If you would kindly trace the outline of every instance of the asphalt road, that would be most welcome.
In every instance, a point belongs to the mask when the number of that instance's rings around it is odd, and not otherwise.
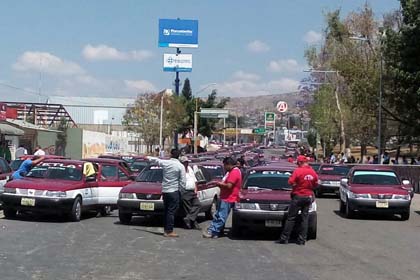
[[[88,215],[79,223],[63,222],[57,217],[42,217],[20,216],[18,220],[7,220],[0,217],[0,279],[193,279],[335,279],[420,279],[419,261],[420,257],[420,211],[420,200],[416,196],[410,220],[404,222],[392,217],[382,218],[376,217],[348,220],[337,215],[338,201],[334,198],[319,199],[318,226],[318,240],[308,241],[306,246],[299,246],[295,244],[281,245],[273,244],[278,234],[252,233],[244,240],[235,240],[225,237],[215,240],[202,239],[200,231],[190,231],[179,229],[180,239],[166,239],[161,234],[162,230],[158,221],[153,221],[136,218],[133,224],[128,226],[119,224],[116,210],[110,217],[95,218],[95,215]],[[206,225],[209,221],[202,221],[202,227]]]

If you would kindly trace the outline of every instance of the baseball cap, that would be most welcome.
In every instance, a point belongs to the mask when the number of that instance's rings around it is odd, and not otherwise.
[[[181,163],[188,162],[189,162],[189,161],[188,157],[184,156],[181,156],[179,159],[179,160]]]
[[[308,161],[307,157],[303,155],[299,155],[297,158],[297,162],[308,162]]]

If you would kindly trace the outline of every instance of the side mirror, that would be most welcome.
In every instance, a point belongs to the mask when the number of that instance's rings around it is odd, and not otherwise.
[[[405,185],[410,185],[410,181],[408,180],[402,180],[402,184]]]
[[[135,180],[137,176],[135,175],[130,175],[129,179],[135,181]]]
[[[341,181],[342,186],[343,185],[347,185],[349,180],[347,179],[349,178],[342,178]]]
[[[94,175],[86,177],[86,182],[96,182],[96,177],[97,176]]]

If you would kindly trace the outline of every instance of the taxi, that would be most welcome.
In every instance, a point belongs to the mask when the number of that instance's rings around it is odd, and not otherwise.
[[[143,170],[138,176],[134,182],[122,188],[120,192],[118,202],[119,218],[121,223],[126,224],[130,223],[133,216],[163,216],[164,212],[164,208],[162,194],[162,187],[163,171],[161,167],[154,165],[150,165]],[[216,184],[216,180],[212,180],[212,177],[203,167],[193,163],[189,164],[193,168],[197,181],[197,195],[201,204],[200,212],[204,212],[207,219],[212,219],[215,211],[218,200],[220,196],[220,189]],[[177,215],[182,216],[182,211],[178,211]]]
[[[232,235],[235,237],[241,236],[247,228],[255,231],[269,228],[278,229],[283,227],[287,218],[288,210],[291,200],[291,192],[292,188],[288,184],[288,180],[296,167],[286,162],[265,166],[255,167],[249,170],[239,195],[240,202],[235,203],[232,216]],[[317,206],[314,200],[309,210],[308,239],[316,239],[317,231]]]
[[[399,214],[402,220],[408,220],[410,216],[411,197],[410,192],[412,189],[408,180],[401,180],[397,173],[393,170],[391,166],[369,165],[354,166],[350,171],[348,177],[341,179],[340,194],[340,212],[344,214],[347,218],[353,218],[357,214],[369,213],[384,214]]]
[[[323,164],[319,166],[317,173],[318,173],[318,187],[314,191],[316,196],[319,197],[326,193],[334,194],[339,195],[340,183],[341,178],[345,177],[348,173],[352,166],[343,165],[327,164]]]

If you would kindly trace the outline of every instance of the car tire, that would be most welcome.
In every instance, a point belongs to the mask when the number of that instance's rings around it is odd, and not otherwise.
[[[232,220],[231,235],[233,238],[237,238],[241,236],[242,230],[241,232],[241,228],[238,222],[238,219],[235,214],[232,214]]]
[[[131,223],[132,217],[132,213],[127,213],[119,211],[119,219],[121,224],[123,224],[127,225]]]
[[[340,199],[340,201],[339,212],[343,214],[346,212],[346,206],[344,202]]]
[[[104,217],[111,215],[111,210],[112,212],[111,206],[105,206],[101,208],[99,212],[100,212],[101,216]]]
[[[309,240],[310,239],[315,240],[317,237],[317,214],[313,214],[315,215],[309,216],[308,229],[307,239]]]
[[[406,221],[409,220],[410,215],[410,211],[408,208],[408,210],[402,213],[401,214],[401,219],[402,221]]]
[[[210,207],[205,213],[205,216],[206,220],[213,220],[215,214],[217,210],[218,200],[215,196]]]
[[[3,213],[6,219],[12,219],[16,218],[17,212],[17,210],[12,208],[8,208],[4,207],[3,209]]]
[[[355,214],[353,209],[352,211],[350,204],[348,200],[347,203],[345,205],[345,214],[346,218],[350,219],[354,218]]]
[[[81,218],[82,210],[82,199],[78,196],[77,196],[74,201],[73,204],[72,209],[70,213],[70,221],[75,222],[79,222]]]

